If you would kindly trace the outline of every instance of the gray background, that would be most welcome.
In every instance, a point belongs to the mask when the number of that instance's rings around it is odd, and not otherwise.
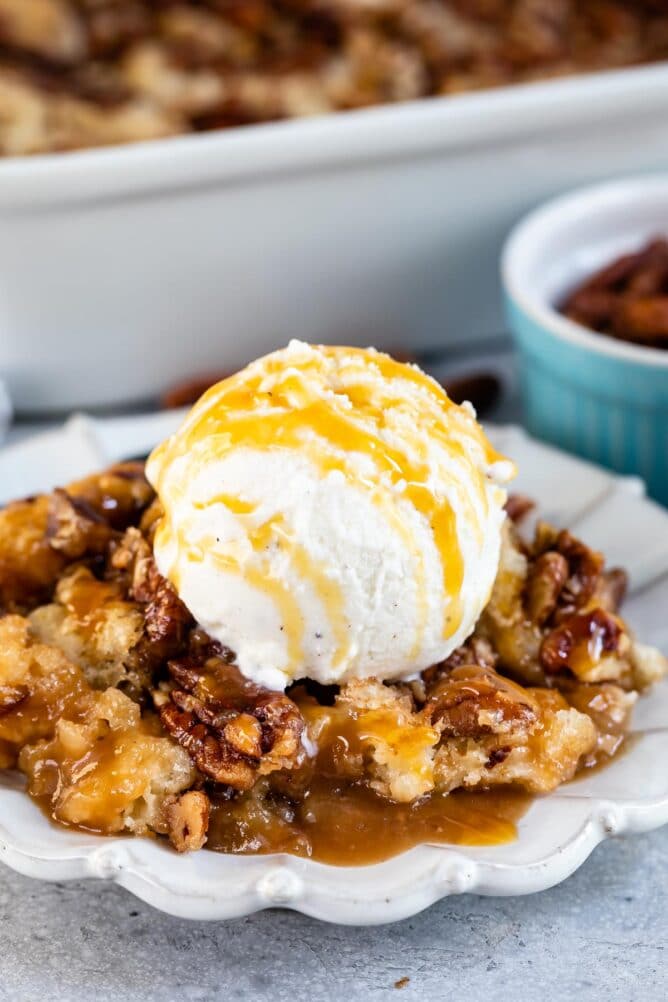
[[[572,878],[555,889],[525,898],[489,899],[468,895],[444,900],[412,919],[391,926],[352,928],[329,926],[290,912],[272,911],[225,923],[190,923],[161,914],[119,888],[98,882],[49,885],[0,869],[0,1001],[5,1002],[108,1002],[208,1002],[219,999],[264,1002],[327,1000],[452,1000],[521,1002],[538,999],[579,1000],[661,1000],[668,997],[667,945],[668,827],[660,832],[604,843]],[[395,981],[410,977],[407,987],[395,989]]]

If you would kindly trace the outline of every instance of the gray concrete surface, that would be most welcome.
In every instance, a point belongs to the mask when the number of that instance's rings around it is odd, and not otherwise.
[[[668,908],[668,828],[649,835],[614,841],[600,846],[581,870],[562,886],[527,898],[491,899],[469,896],[446,899],[415,918],[390,926],[360,929],[329,926],[290,912],[271,911],[228,923],[190,923],[160,914],[118,888],[97,882],[48,885],[0,869],[0,1001],[11,1002],[202,1002],[248,1000],[254,1002],[319,1002],[323,1000],[465,1000],[469,1002],[532,1002],[537,999],[629,1001],[668,998]],[[411,979],[404,988],[394,988],[401,978]]]

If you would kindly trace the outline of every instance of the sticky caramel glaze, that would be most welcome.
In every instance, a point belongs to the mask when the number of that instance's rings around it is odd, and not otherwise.
[[[516,824],[533,799],[521,791],[509,788],[480,792],[458,791],[449,795],[431,794],[411,803],[397,803],[378,795],[359,779],[364,770],[365,743],[371,734],[384,734],[389,740],[401,731],[401,754],[406,760],[419,761],[420,750],[433,740],[430,727],[399,728],[393,712],[382,708],[358,714],[337,707],[327,709],[312,702],[304,692],[291,693],[316,734],[318,753],[296,772],[278,774],[260,782],[251,792],[235,798],[214,797],[207,848],[216,851],[240,854],[290,853],[333,865],[349,866],[375,864],[420,844],[489,845],[512,841],[516,836]]]
[[[157,717],[148,717],[140,722],[130,721],[128,730],[117,732],[110,730],[104,721],[99,722],[98,731],[90,748],[81,758],[66,759],[70,750],[60,737],[52,742],[53,757],[44,757],[32,773],[29,791],[47,817],[60,826],[104,835],[123,834],[123,813],[141,798],[146,784],[146,777],[142,766],[161,754],[163,737]],[[31,755],[28,750],[23,761],[29,767]],[[61,791],[69,788],[69,794],[62,798]]]
[[[511,842],[516,836],[516,823],[532,803],[530,796],[514,789],[492,790],[479,793],[460,791],[447,795],[433,794],[414,804],[397,804],[383,799],[363,786],[317,775],[311,782],[303,801],[295,806],[289,800],[278,797],[263,799],[251,794],[238,800],[214,802],[207,848],[225,853],[260,854],[283,852],[308,857],[323,863],[342,866],[367,865],[383,861],[419,844],[490,845]]]
[[[582,771],[598,771],[606,767],[613,759],[627,752],[634,742],[634,735],[628,734],[633,703],[615,711],[613,693],[616,687],[577,685],[565,693],[571,705],[577,710],[590,716],[597,728],[599,735],[597,746],[582,764]],[[579,773],[573,779],[579,778]]]

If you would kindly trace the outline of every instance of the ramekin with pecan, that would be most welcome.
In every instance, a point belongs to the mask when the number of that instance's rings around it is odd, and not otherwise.
[[[571,291],[561,307],[563,313],[570,319],[588,328],[630,343],[655,348],[668,348],[668,240],[656,237],[640,249],[617,258],[591,276]]]

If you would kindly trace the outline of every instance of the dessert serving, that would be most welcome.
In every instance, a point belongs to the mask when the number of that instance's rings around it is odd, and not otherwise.
[[[668,53],[668,20],[665,3],[649,0],[429,0],[256,0],[252,3],[193,0],[0,0],[0,153],[18,155],[121,143],[448,94],[516,82],[663,60]]]
[[[505,494],[514,466],[491,448],[470,407],[454,405],[439,385],[416,369],[373,351],[292,344],[211,388],[195,406],[178,432],[155,450],[146,465],[126,463],[52,493],[12,503],[0,513],[0,745],[3,766],[22,771],[30,794],[58,824],[99,833],[165,836],[178,851],[206,848],[232,853],[290,852],[330,863],[368,863],[420,843],[486,844],[510,840],[531,796],[546,794],[584,769],[604,764],[621,751],[636,696],[666,674],[666,658],[637,641],[619,614],[626,576],[572,535],[539,522],[531,533],[524,528],[532,503]]]

